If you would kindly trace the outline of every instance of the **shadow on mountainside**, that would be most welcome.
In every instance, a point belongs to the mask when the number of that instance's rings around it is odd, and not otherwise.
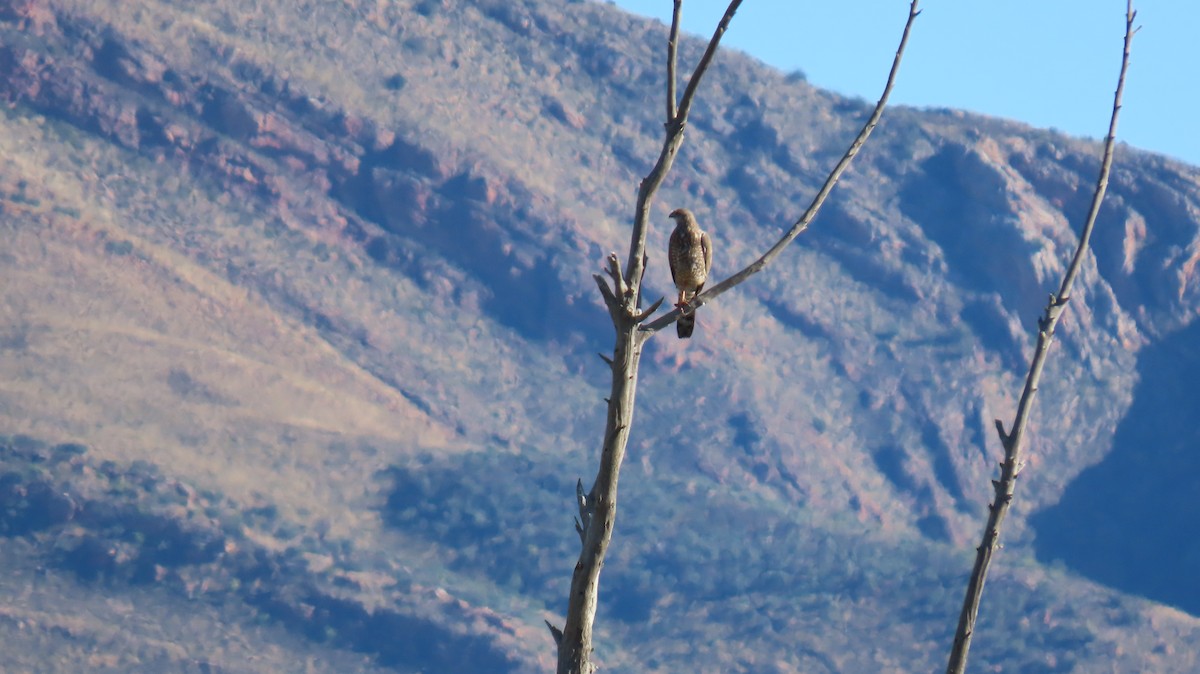
[[[1040,560],[1061,560],[1070,568],[1098,582],[1200,615],[1200,580],[1194,572],[1200,562],[1200,545],[1190,533],[1194,530],[1196,496],[1200,493],[1200,417],[1200,392],[1193,385],[1200,377],[1200,320],[1142,351],[1138,361],[1139,380],[1131,407],[1115,433],[1112,452],[1102,462],[1086,470],[1067,488],[1060,503],[1033,516],[1032,522],[1037,532],[1036,553]]]

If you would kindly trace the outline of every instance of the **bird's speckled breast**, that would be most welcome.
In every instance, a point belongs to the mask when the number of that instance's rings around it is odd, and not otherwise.
[[[676,228],[671,235],[672,240],[670,250],[674,253],[678,253],[672,261],[675,272],[675,280],[679,288],[683,290],[693,290],[705,282],[707,274],[701,240],[701,234],[699,230],[693,231],[683,228]]]

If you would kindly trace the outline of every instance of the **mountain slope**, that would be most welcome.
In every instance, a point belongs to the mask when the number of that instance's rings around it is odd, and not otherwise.
[[[51,564],[63,603],[100,581],[115,598],[142,589],[163,605],[207,599],[221,620],[256,619],[307,644],[273,663],[292,670],[308,647],[404,671],[547,670],[551,645],[541,621],[561,613],[574,549],[570,520],[575,478],[594,471],[607,326],[590,278],[608,251],[624,247],[635,187],[658,145],[662,27],[593,3],[491,1],[206,3],[8,0],[0,4],[0,90],[6,98],[0,183],[4,219],[0,407],[9,495],[64,491],[74,504],[47,522],[18,507],[7,532],[22,544],[17,565]],[[893,109],[806,237],[771,270],[704,311],[694,341],[651,341],[600,620],[602,661],[616,671],[746,671],[909,671],[937,666],[944,654],[999,452],[990,419],[1012,415],[1033,320],[1067,258],[1096,173],[1096,144],[960,112]],[[1197,307],[1197,170],[1122,147],[1089,260],[1060,332],[1034,417],[1030,458],[975,650],[979,663],[1016,671],[1194,670],[1196,619],[1121,593],[1135,584],[1107,588],[1033,559],[1055,529],[1028,528],[1029,515],[1070,497],[1074,478],[1106,458],[1141,413],[1139,380],[1180,375],[1143,357],[1192,326]],[[715,240],[718,277],[754,259],[797,214],[865,117],[867,104],[822,92],[735,53],[721,53],[703,90],[679,164],[656,206],[648,283],[668,295],[665,213],[678,204],[692,207]],[[195,538],[225,542],[205,555],[163,565],[146,541]],[[1166,438],[1194,438],[1195,416],[1177,412],[1156,423]],[[90,513],[118,506],[141,527]],[[82,443],[78,454],[50,462],[59,443]],[[686,39],[680,58],[693,63],[703,45]],[[695,400],[673,395],[680,383],[704,392]]]

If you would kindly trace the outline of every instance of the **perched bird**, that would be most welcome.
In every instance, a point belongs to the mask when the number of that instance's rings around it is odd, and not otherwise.
[[[670,213],[670,217],[677,223],[669,239],[668,257],[671,274],[679,293],[676,306],[687,311],[677,320],[677,333],[679,338],[687,338],[691,336],[695,325],[695,312],[687,312],[689,301],[704,287],[712,262],[712,249],[709,237],[706,232],[701,231],[694,216],[688,209],[678,208]]]

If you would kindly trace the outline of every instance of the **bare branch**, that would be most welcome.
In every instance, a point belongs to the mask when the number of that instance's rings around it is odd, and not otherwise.
[[[632,237],[627,266],[627,285],[635,286],[635,296],[640,296],[640,284],[644,273],[645,247],[648,230],[649,212],[653,198],[671,167],[683,139],[683,133],[696,89],[705,73],[728,26],[742,0],[732,0],[713,35],[703,56],[692,75],[676,113],[668,122],[663,146],[655,165],[639,185]]]
[[[674,0],[674,5],[671,26],[668,41],[667,72],[667,86],[666,117],[665,124],[669,128],[677,113],[676,87],[677,79],[676,69],[678,36],[681,18],[682,0]]]
[[[690,79],[680,102],[678,112],[674,119],[678,117],[678,122],[681,127],[688,114],[702,75],[707,69],[716,51],[721,38],[728,27],[742,0],[732,0],[718,24],[706,50],[698,64],[693,75]]]
[[[881,118],[894,85],[914,21],[921,12],[917,9],[919,0],[912,0],[910,7],[910,12],[883,92],[869,118],[846,152],[835,166],[805,212],[780,239],[776,244],[761,257],[743,269],[693,298],[689,303],[689,309],[693,311],[720,295],[738,285],[763,269],[788,245],[807,228],[846,169],[865,143]],[[642,327],[643,331],[656,332],[676,321],[682,314],[681,309],[677,309]],[[681,112],[685,109],[681,103]]]
[[[1113,156],[1117,124],[1128,66],[1136,14],[1132,6],[1132,0],[1127,0],[1126,26],[1122,61],[1099,175],[1091,204],[1080,235],[1078,244],[1057,294],[1052,294],[1038,323],[1037,343],[1010,432],[1006,434],[1000,421],[995,421],[1005,449],[1005,458],[1001,465],[1001,479],[994,481],[995,499],[989,508],[989,515],[967,589],[946,674],[960,674],[964,671],[984,586],[994,550],[998,545],[1000,528],[1014,496],[1016,479],[1022,469],[1021,446],[1030,412],[1057,323],[1069,299],[1072,286],[1086,252],[1091,232],[1106,190]]]
[[[1100,174],[1075,254],[1063,279],[1057,295],[1060,300],[1056,303],[1063,306],[1068,300],[1090,239],[1091,234],[1106,191],[1114,150],[1117,125],[1125,83],[1125,77],[1128,66],[1132,40],[1135,30],[1132,25],[1136,19],[1136,12],[1132,8],[1132,0],[1127,0],[1126,30],[1121,69],[1116,91],[1114,95],[1114,105],[1104,149]]]

